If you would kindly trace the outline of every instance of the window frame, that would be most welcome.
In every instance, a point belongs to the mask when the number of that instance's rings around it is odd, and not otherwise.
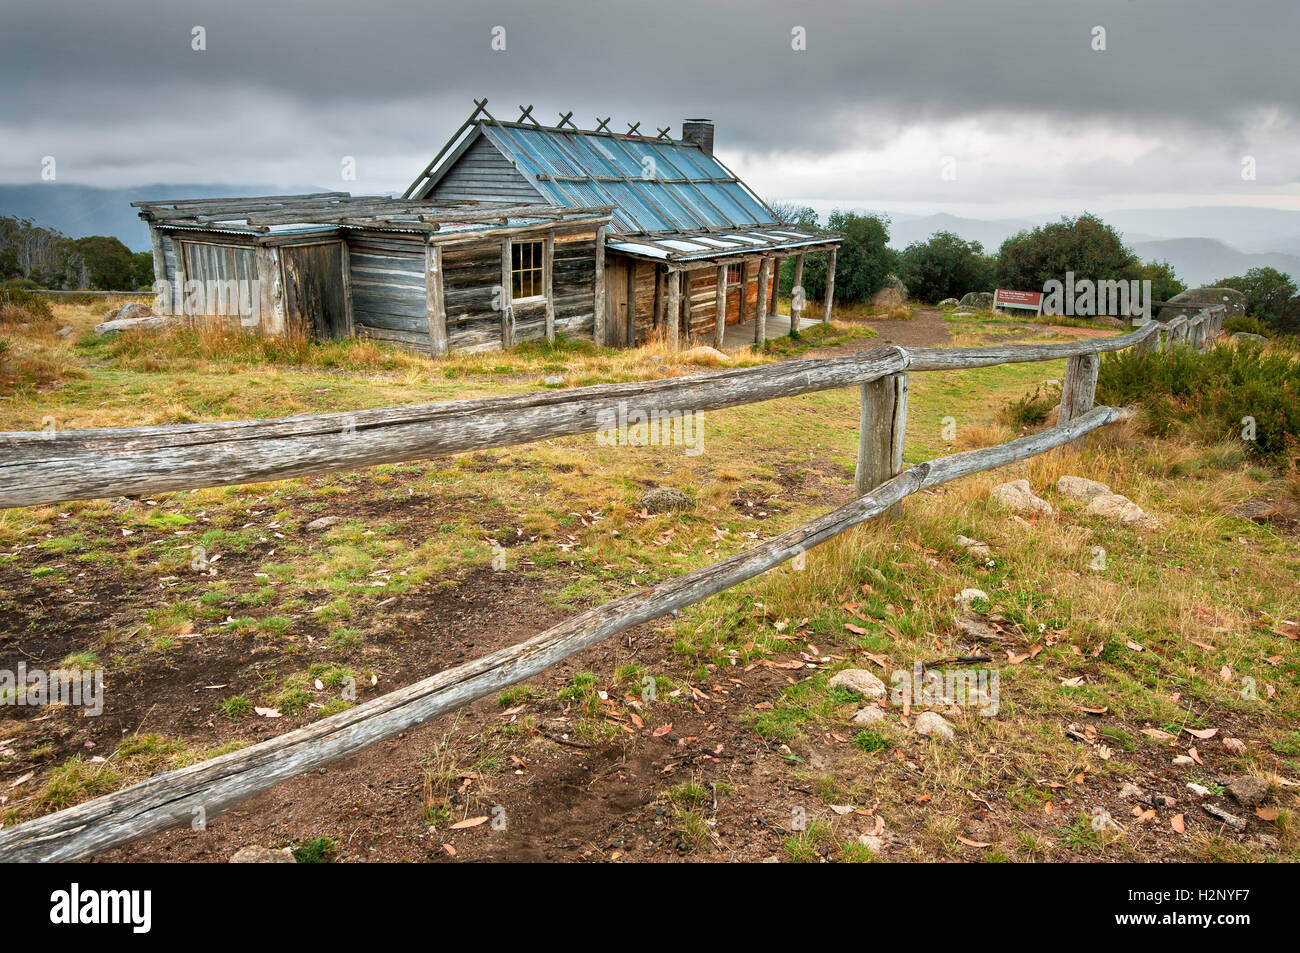
[[[511,240],[510,289],[512,302],[539,300],[545,300],[544,249],[544,241],[529,239],[520,241]],[[526,250],[528,254],[528,264],[524,263]],[[523,294],[525,287],[531,292]]]

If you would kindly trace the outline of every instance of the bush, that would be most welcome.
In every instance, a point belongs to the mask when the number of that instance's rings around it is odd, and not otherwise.
[[[888,218],[835,210],[829,216],[829,228],[842,234],[842,243],[838,251],[834,295],[837,302],[849,304],[867,301],[886,284],[889,276],[896,269],[898,254],[888,246]],[[826,263],[823,256],[815,255],[806,260],[803,282],[807,298],[823,301],[826,288]]]
[[[1131,349],[1108,356],[1100,367],[1097,395],[1099,402],[1113,405],[1138,404],[1145,408],[1152,428],[1161,435],[1183,428],[1216,439],[1244,438],[1251,454],[1278,464],[1285,458],[1288,442],[1300,438],[1300,353],[1247,343],[1230,346],[1218,346],[1203,354],[1179,345],[1167,351],[1138,353]],[[1253,419],[1254,440],[1246,438],[1246,418]]]
[[[1060,403],[1061,391],[1058,386],[1040,384],[1035,387],[1034,391],[1006,404],[998,416],[1003,423],[1019,430],[1038,426],[1044,423],[1052,409]]]
[[[1229,315],[1223,322],[1222,328],[1223,332],[1228,334],[1241,332],[1267,336],[1271,333],[1270,328],[1257,317],[1248,315]]]
[[[984,255],[981,243],[973,241],[967,242],[951,232],[942,231],[934,233],[926,242],[912,242],[900,255],[899,276],[906,286],[911,297],[927,303],[934,303],[949,297],[959,298],[970,291],[993,291],[995,263],[991,257]]]
[[[37,323],[53,322],[54,318],[53,309],[47,299],[22,288],[6,287],[0,289],[0,324]]]

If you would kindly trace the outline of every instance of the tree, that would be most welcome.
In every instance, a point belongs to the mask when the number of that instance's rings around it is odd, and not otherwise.
[[[965,241],[951,231],[935,232],[926,242],[913,242],[900,254],[898,274],[911,296],[925,302],[934,303],[949,297],[959,298],[967,292],[992,290],[996,265],[993,258],[984,254],[982,245],[976,241]]]
[[[86,281],[83,286],[99,290],[133,290],[138,286],[136,261],[132,252],[117,238],[108,236],[91,236],[68,241],[68,258],[71,265],[78,255],[84,266],[80,271]]]
[[[1065,281],[1067,272],[1073,272],[1077,281],[1131,280],[1140,277],[1141,267],[1135,255],[1124,244],[1118,233],[1096,216],[1086,213],[1073,220],[1063,216],[1061,221],[1018,233],[1002,243],[998,256],[997,282],[1000,287],[1027,291],[1042,290],[1048,280]]]
[[[1151,281],[1151,293],[1153,300],[1170,301],[1174,296],[1187,290],[1187,285],[1178,279],[1171,264],[1166,261],[1157,263],[1153,261],[1141,266],[1140,279]]]
[[[1257,267],[1247,271],[1245,275],[1220,280],[1215,286],[1235,289],[1245,295],[1247,312],[1272,327],[1282,329],[1287,322],[1288,306],[1291,298],[1297,294],[1297,286],[1289,276],[1271,267]]]
[[[888,218],[835,210],[829,215],[828,228],[841,234],[842,243],[838,251],[834,293],[836,300],[848,303],[866,301],[885,284],[887,277],[897,269],[898,253],[888,247]],[[803,284],[808,298],[824,299],[826,287],[826,262],[824,256],[816,255],[806,259]]]
[[[811,207],[785,202],[767,202],[768,205],[776,215],[777,221],[786,225],[819,228],[819,218],[817,214]]]

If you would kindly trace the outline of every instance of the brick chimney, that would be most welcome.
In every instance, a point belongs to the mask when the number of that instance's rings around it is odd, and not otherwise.
[[[712,120],[706,119],[688,119],[683,121],[682,132],[682,140],[697,144],[708,155],[713,155],[714,135],[714,124]]]

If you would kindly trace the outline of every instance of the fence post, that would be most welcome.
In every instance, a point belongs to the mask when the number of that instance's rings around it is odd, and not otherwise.
[[[1057,423],[1058,426],[1081,416],[1093,408],[1100,364],[1100,357],[1096,354],[1087,354],[1070,358],[1067,365]]]
[[[861,385],[861,399],[859,443],[855,480],[855,493],[861,497],[902,472],[907,410],[908,374],[893,374]],[[881,518],[890,521],[898,518],[901,508],[899,503],[886,511]]]

